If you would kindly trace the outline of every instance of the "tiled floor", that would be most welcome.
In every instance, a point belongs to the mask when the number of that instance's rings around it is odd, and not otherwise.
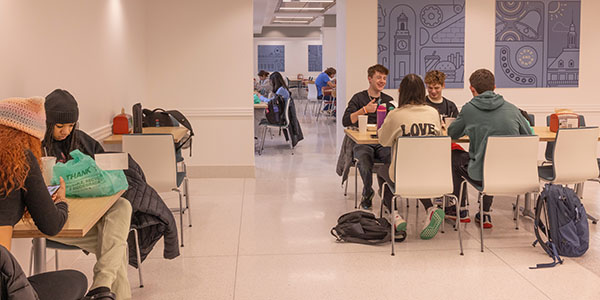
[[[143,264],[145,287],[139,289],[136,269],[130,268],[130,277],[134,299],[379,299],[600,299],[600,231],[590,223],[591,248],[583,258],[566,259],[564,264],[551,269],[529,270],[530,266],[549,261],[540,248],[530,247],[534,238],[531,219],[523,220],[520,231],[514,229],[509,198],[496,198],[493,214],[494,229],[485,231],[485,253],[479,251],[479,230],[474,224],[467,225],[464,236],[465,256],[459,256],[457,234],[447,222],[446,232],[428,241],[418,240],[418,229],[424,218],[423,208],[419,208],[417,221],[414,204],[410,207],[409,236],[405,242],[396,244],[397,254],[392,258],[389,245],[375,246],[336,243],[329,231],[341,214],[353,210],[353,176],[348,196],[344,198],[339,177],[334,173],[338,149],[334,148],[335,125],[331,119],[322,118],[318,124],[306,118],[303,123],[305,138],[291,155],[282,137],[267,140],[263,155],[256,157],[256,179],[195,179],[190,182],[193,208],[193,228],[185,227],[185,246],[180,257],[173,260],[162,260],[162,240]],[[584,202],[590,214],[600,214],[600,184],[587,183]],[[72,264],[90,276],[94,260],[82,256]],[[168,200],[175,207],[175,197]]]

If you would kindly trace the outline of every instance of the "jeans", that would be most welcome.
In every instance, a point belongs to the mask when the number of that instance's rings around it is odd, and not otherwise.
[[[78,271],[72,270],[59,270],[61,271],[48,272],[35,275],[28,278],[29,282],[36,292],[41,300],[54,300],[58,299],[69,300],[75,300],[80,299],[84,296],[87,289],[87,280],[84,274]]]
[[[479,186],[483,186],[483,182],[471,179],[468,173],[469,155],[467,152],[460,150],[452,150],[452,165],[453,187],[453,193],[458,199],[460,191],[460,187],[463,179],[461,178],[465,178]],[[483,197],[483,212],[489,212],[493,201],[493,196],[485,195]],[[465,203],[467,191],[465,190],[462,198],[460,204],[461,207],[465,207]]]
[[[373,193],[372,184],[374,162],[376,160],[385,164],[390,164],[391,147],[384,147],[378,144],[376,145],[364,145],[358,144],[353,147],[354,158],[358,159],[358,169],[363,182],[363,188],[362,195],[365,197]]]

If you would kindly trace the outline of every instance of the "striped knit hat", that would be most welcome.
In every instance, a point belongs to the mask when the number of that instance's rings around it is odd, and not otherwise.
[[[20,130],[40,139],[43,139],[46,131],[44,102],[44,98],[38,97],[33,97],[31,98],[11,98],[0,100],[0,124]]]

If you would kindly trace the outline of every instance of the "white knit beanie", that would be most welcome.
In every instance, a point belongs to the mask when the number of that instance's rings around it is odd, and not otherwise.
[[[45,119],[44,98],[40,97],[34,97],[30,98],[11,98],[0,100],[0,124],[17,129],[43,140],[46,129]]]

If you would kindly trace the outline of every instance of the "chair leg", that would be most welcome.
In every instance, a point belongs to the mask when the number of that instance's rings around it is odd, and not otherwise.
[[[261,155],[264,148],[265,139],[266,137],[267,128],[268,127],[264,126],[263,135],[261,141],[261,145],[259,149],[259,155]]]
[[[357,164],[358,166],[358,162],[357,160],[354,166],[355,170],[355,205],[355,209],[359,208],[358,207],[358,178],[359,174],[358,173],[358,169]]]
[[[189,181],[186,173],[186,176],[184,180],[184,185],[186,206],[185,209],[187,211],[188,215],[188,226],[191,227],[192,227],[192,221],[190,204],[189,195]]]
[[[480,191],[478,199],[479,197],[480,223],[480,234],[481,248],[481,252],[484,252],[483,232],[483,226],[484,220],[483,211],[483,206],[482,199],[483,195]]]
[[[140,253],[139,246],[138,234],[137,229],[133,228],[134,229],[131,229],[134,233],[135,246],[136,252],[136,258],[138,266],[139,281],[140,283],[139,287],[142,288],[144,287],[142,273],[142,266],[141,257]]]
[[[55,249],[55,270],[58,271],[59,269],[59,260],[58,251],[59,250]]]
[[[347,178],[344,184],[344,195],[346,198],[347,194],[348,184],[349,178]]]
[[[442,198],[442,210],[445,214],[445,206],[446,198],[445,194]],[[445,233],[445,216],[442,220],[442,222],[441,233]],[[458,214],[458,219],[460,219],[460,214]],[[431,199],[432,203],[434,199]]]
[[[456,226],[456,231],[458,231],[459,242],[460,250],[460,254],[461,256],[464,255],[463,248],[462,238],[460,228],[460,226]],[[447,196],[454,198],[456,202],[457,207],[459,207],[460,206],[459,201],[461,201],[457,199],[455,195],[450,194],[450,195]],[[459,215],[458,216],[456,224],[460,224]]]
[[[517,196],[514,213],[515,217],[515,230],[519,230],[519,205],[520,195],[517,195]]]
[[[29,270],[29,276],[32,276],[33,274],[33,251],[34,253],[33,244],[32,247],[30,249],[30,253]]]
[[[394,256],[395,256],[395,238],[394,213],[396,205],[396,195],[394,195],[392,199],[392,203],[390,203],[392,207],[389,209],[391,210],[390,214],[391,234],[391,255]]]
[[[181,240],[181,247],[184,247],[184,235],[183,230],[184,232],[183,219],[183,211],[182,198],[182,194],[180,190],[177,190],[179,198],[180,216],[180,220]]]

